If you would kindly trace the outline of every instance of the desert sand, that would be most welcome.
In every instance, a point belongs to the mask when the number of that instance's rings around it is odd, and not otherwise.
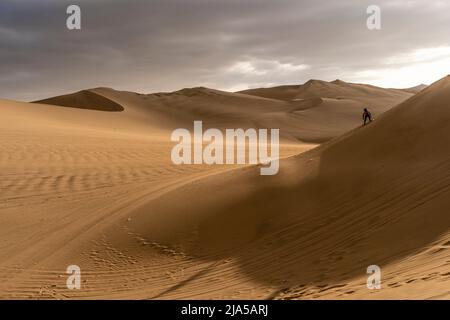
[[[450,295],[450,200],[449,150],[450,110],[450,76],[424,89],[383,89],[367,85],[313,80],[303,85],[251,90],[233,93],[204,88],[185,89],[171,93],[141,94],[98,88],[32,103],[0,100],[0,298],[53,299],[335,299],[448,299]],[[194,120],[203,120],[205,126],[217,128],[280,128],[281,142],[280,174],[270,177],[260,175],[258,166],[203,165],[175,166],[170,160],[170,132],[176,128],[191,128]],[[382,290],[368,290],[366,268],[374,264],[382,267]],[[68,265],[80,265],[82,284],[81,290],[69,290],[66,286]],[[376,121],[361,128],[361,108],[370,107]]]

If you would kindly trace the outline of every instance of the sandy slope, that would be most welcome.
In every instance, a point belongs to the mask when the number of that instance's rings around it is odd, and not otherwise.
[[[120,105],[124,110],[120,112],[111,112],[0,100],[0,190],[0,298],[63,298],[74,293],[67,290],[57,290],[65,286],[65,270],[69,264],[79,264],[83,271],[83,279],[91,282],[97,277],[106,285],[113,286],[115,282],[105,280],[101,274],[121,282],[109,291],[100,286],[93,289],[93,294],[88,288],[82,292],[87,297],[102,294],[105,298],[121,292],[131,278],[111,271],[118,270],[127,272],[136,268],[134,261],[140,256],[120,256],[118,261],[108,255],[116,251],[105,243],[104,229],[110,225],[128,218],[128,212],[142,201],[147,201],[181,185],[214,173],[232,169],[228,166],[178,166],[171,164],[170,153],[173,144],[170,140],[170,128],[175,127],[178,120],[160,116],[158,112],[141,105],[137,94],[118,92],[103,88],[92,90],[94,94],[105,94],[101,100],[95,97],[92,109],[102,109],[103,103]],[[281,150],[283,156],[296,154],[314,146],[312,145],[284,143]],[[158,265],[166,259],[165,255],[150,260],[152,265]],[[154,274],[151,270],[143,272],[147,278]],[[73,107],[81,100],[68,101]],[[96,256],[96,249],[100,255],[106,255],[106,259]],[[175,265],[176,260],[169,263]]]
[[[448,298],[449,268],[448,166],[449,152],[446,148],[450,115],[446,105],[450,100],[450,79],[446,78],[378,118],[369,126],[357,129],[316,149],[297,155],[313,146],[300,143],[295,139],[306,141],[312,130],[317,140],[325,141],[348,128],[347,113],[340,110],[334,119],[337,130],[324,130],[333,124],[320,124],[322,112],[314,113],[314,109],[334,106],[340,109],[351,108],[336,97],[325,97],[329,86],[316,92],[319,96],[293,102],[218,91],[204,88],[186,89],[175,93],[144,95],[101,88],[88,91],[95,95],[96,107],[82,98],[45,100],[78,108],[0,101],[0,189],[0,297],[5,298],[264,298]],[[169,135],[172,128],[189,125],[201,118],[211,127],[279,126],[283,132],[282,157],[280,175],[262,178],[257,167],[197,166],[176,166],[171,163]],[[381,265],[383,274],[383,289],[373,293],[365,287],[365,268],[371,264]],[[72,292],[66,288],[66,266],[78,264],[82,271],[82,290]],[[105,112],[104,104],[123,107],[123,112]],[[406,98],[392,93],[391,102]],[[299,117],[294,108],[310,112]],[[368,88],[370,95],[379,89]]]
[[[309,152],[283,161],[281,174],[267,179],[258,175],[256,168],[249,168],[223,175],[203,179],[200,183],[179,189],[141,207],[132,214],[133,220],[128,224],[131,230],[149,242],[168,243],[170,248],[215,266],[213,270],[207,269],[165,296],[183,297],[200,288],[199,282],[220,275],[220,284],[226,283],[242,296],[282,298],[358,297],[373,298],[449,298],[450,270],[449,254],[450,236],[449,196],[450,190],[450,152],[446,147],[450,128],[448,103],[450,99],[450,77],[447,77],[384,115],[367,127],[361,128]],[[380,265],[384,276],[383,289],[375,292],[367,290],[365,283],[366,268],[371,264]],[[260,286],[244,285],[236,279],[236,274],[244,275]],[[211,195],[207,198],[195,196],[206,192]],[[268,293],[267,288],[276,288],[280,291]],[[176,233],[167,233],[168,228]]]

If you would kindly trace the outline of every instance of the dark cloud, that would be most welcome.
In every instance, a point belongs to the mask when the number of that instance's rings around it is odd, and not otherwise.
[[[367,81],[390,86],[389,75],[398,68],[405,79],[409,71],[404,69],[408,61],[390,60],[396,63],[385,64],[391,57],[410,57],[417,50],[425,48],[449,48],[450,7],[447,1],[411,0],[385,0],[381,1],[349,0],[166,0],[151,1],[123,0],[80,0],[76,2],[82,8],[82,31],[69,31],[66,27],[66,9],[73,1],[57,0],[2,0],[0,4],[0,97],[18,99],[37,99],[90,87],[107,86],[118,89],[148,92],[173,90],[188,86],[202,85],[225,89],[236,89],[274,84],[300,83],[312,78],[330,80],[341,78],[353,81]],[[366,27],[366,9],[371,3],[382,7],[382,30],[370,32]],[[439,71],[435,72],[426,79],[440,76]]]

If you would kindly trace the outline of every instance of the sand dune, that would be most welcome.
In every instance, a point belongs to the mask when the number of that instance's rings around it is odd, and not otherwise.
[[[403,89],[401,90],[408,92],[415,94],[418,93],[423,90],[427,88],[428,86],[424,84],[422,84],[420,85],[409,88]]]
[[[295,93],[291,94],[289,99],[280,98],[284,93],[285,87],[252,90],[241,93],[232,93],[200,87],[180,90],[172,93],[141,94],[114,90],[106,88],[96,88],[69,95],[47,99],[39,102],[84,108],[88,106],[101,106],[111,112],[112,104],[124,108],[128,118],[145,126],[150,125],[161,129],[172,130],[181,127],[191,128],[193,121],[201,119],[207,127],[222,128],[236,127],[247,128],[281,128],[282,139],[290,141],[309,143],[323,143],[361,124],[362,107],[369,107],[375,117],[408,98],[412,96],[412,93],[391,89],[385,89],[367,85],[349,84],[341,81],[329,82],[314,80],[295,88]],[[108,100],[103,106],[98,97]],[[290,90],[295,87],[286,87]],[[267,89],[270,94],[265,94]]]
[[[122,294],[132,277],[120,273],[136,272],[146,278],[155,276],[151,266],[164,264],[165,255],[146,261],[134,262],[140,256],[124,255],[125,250],[115,257],[118,249],[107,244],[108,238],[102,231],[109,226],[128,218],[128,212],[143,201],[147,201],[177,187],[211,174],[233,169],[225,166],[175,166],[169,158],[173,144],[170,140],[171,128],[193,124],[164,112],[162,103],[151,110],[140,101],[146,98],[134,93],[120,92],[105,88],[97,88],[93,92],[107,96],[107,105],[112,101],[124,107],[123,112],[114,112],[0,100],[0,176],[0,298],[66,298],[74,294],[65,287],[66,267],[71,264],[79,264],[83,271],[84,297],[102,296],[111,298]],[[281,148],[281,156],[293,155],[313,147],[309,145],[285,143]],[[185,93],[174,93],[174,100],[186,99]],[[166,280],[166,275],[156,274],[159,279]],[[178,261],[169,260],[173,267]],[[104,285],[95,285],[96,279]],[[252,97],[248,100],[265,100]],[[76,107],[69,98],[70,105]],[[103,254],[111,257],[104,259]]]
[[[341,80],[337,80],[330,82],[319,80],[310,80],[302,85],[291,85],[268,88],[251,89],[242,91],[240,92],[246,94],[275,99],[288,101],[319,97],[341,99],[352,99],[364,101],[365,100],[369,101],[375,98],[379,99],[382,98],[388,99],[403,98],[407,96],[395,89],[387,89],[365,84],[360,84],[348,83]],[[383,103],[376,103],[374,100],[374,105],[380,105]]]
[[[414,93],[391,89],[386,89],[364,84],[353,84],[338,80],[331,82],[316,80],[311,80],[302,85],[254,89],[242,91],[241,93],[285,101],[291,106],[290,114],[273,114],[281,123],[298,123],[297,127],[293,128],[292,135],[301,140],[321,143],[349,131],[361,123],[361,110],[365,107],[369,108],[375,117],[410,97]]]
[[[250,291],[256,297],[287,298],[354,297],[374,298],[448,298],[450,226],[449,208],[450,178],[446,173],[449,168],[450,150],[440,147],[447,144],[450,114],[447,104],[450,100],[450,80],[449,76],[385,114],[370,126],[358,129],[309,152],[284,160],[281,175],[267,179],[258,175],[257,168],[249,168],[203,179],[198,183],[187,185],[165,194],[130,213],[132,219],[126,226],[147,243],[163,243],[176,254],[196,259],[210,266],[189,277],[183,285],[165,293],[164,297],[186,297],[191,293],[203,289],[201,282],[211,280],[210,289],[216,282],[220,289],[217,298],[227,290],[219,285],[228,284],[231,292],[240,297],[248,297]],[[367,267],[373,264],[381,266],[384,271],[384,289],[379,291],[367,291],[364,275]],[[279,288],[277,292],[267,293],[267,288]],[[243,275],[250,283],[244,286],[241,279]],[[206,297],[211,293],[199,291],[200,297]],[[209,197],[198,196],[207,193]]]
[[[73,108],[42,104],[32,104],[0,100],[0,189],[0,297],[5,298],[61,299],[74,298],[160,298],[260,298],[287,299],[322,298],[449,298],[449,272],[450,220],[448,213],[450,151],[446,148],[450,123],[450,76],[416,94],[339,82],[328,83],[313,81],[292,93],[261,97],[243,93],[230,93],[204,88],[185,89],[177,92],[145,95],[103,88],[51,100]],[[280,127],[283,133],[282,159],[279,176],[261,177],[257,166],[176,166],[171,163],[169,133],[173,128],[190,126],[198,118],[212,127]],[[367,127],[359,127],[361,104],[371,102],[374,110],[389,110],[396,102],[404,102],[383,114]],[[382,290],[372,292],[366,288],[366,267],[373,264],[382,267]],[[67,290],[65,269],[72,264],[80,265],[82,272],[82,290]],[[301,141],[329,141],[316,148]],[[104,112],[114,105],[122,106],[122,112]]]
[[[86,109],[106,111],[123,111],[124,109],[122,106],[111,100],[99,93],[94,90],[85,90],[72,94],[65,95],[57,97],[36,101],[35,103],[54,105]]]

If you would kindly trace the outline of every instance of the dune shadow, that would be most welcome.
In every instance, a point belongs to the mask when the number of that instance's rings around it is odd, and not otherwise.
[[[421,169],[411,162],[411,167],[395,163],[371,166],[350,164],[336,156],[332,150],[321,153],[318,170],[310,174],[301,173],[310,154],[289,160],[291,169],[275,177],[261,177],[257,168],[248,169],[218,182],[207,181],[178,191],[176,202],[169,193],[158,205],[154,203],[143,211],[160,212],[161,219],[171,218],[171,226],[162,229],[161,234],[171,234],[170,239],[162,237],[159,241],[182,247],[186,253],[199,260],[216,261],[225,257],[235,258],[242,273],[256,281],[281,288],[312,286],[318,288],[345,284],[349,279],[365,275],[368,266],[373,265],[385,266],[423,249],[449,230],[450,220],[447,213],[450,208],[448,202],[443,201],[450,191],[450,175],[441,174],[450,171],[450,162],[444,161],[428,164]],[[151,222],[159,228],[163,225],[156,219]],[[291,176],[297,173],[303,178],[297,180]],[[245,193],[232,181],[241,183]],[[179,289],[183,282],[168,291]],[[204,200],[200,195],[208,195],[208,200]],[[142,224],[142,231],[149,227]],[[197,275],[185,281],[192,281]]]
[[[124,111],[124,107],[118,103],[106,97],[99,93],[95,92],[91,90],[82,90],[82,91],[75,93],[46,99],[32,102],[39,104],[46,104],[64,107],[83,109],[92,110],[112,112],[119,112]]]
[[[321,151],[319,164],[317,172],[286,186],[281,183],[266,183],[261,180],[268,177],[255,177],[253,183],[258,186],[246,197],[209,215],[201,224],[204,237],[199,239],[199,243],[219,242],[208,253],[214,258],[214,249],[227,250],[240,261],[240,268],[248,276],[258,281],[283,288],[308,286],[323,287],[344,284],[350,279],[366,275],[368,265],[377,265],[383,268],[389,264],[421,251],[450,230],[449,203],[446,199],[450,192],[450,160],[442,158],[433,158],[426,162],[406,161],[412,157],[407,153],[398,157],[393,155],[374,157],[380,150],[360,149],[349,164],[345,148],[332,146]],[[308,155],[291,160],[298,170],[302,169]],[[227,235],[236,236],[233,248],[228,247]],[[283,180],[296,173],[294,171],[278,178],[272,179]],[[354,145],[364,144],[364,136],[356,140]],[[237,223],[241,231],[236,233]]]
[[[156,295],[153,296],[149,298],[151,300],[156,299],[160,299],[165,295],[171,293],[180,289],[192,282],[208,274],[214,267],[217,263],[218,262],[214,262],[210,264],[205,268],[196,273],[184,280],[179,282],[175,285],[172,286]]]

